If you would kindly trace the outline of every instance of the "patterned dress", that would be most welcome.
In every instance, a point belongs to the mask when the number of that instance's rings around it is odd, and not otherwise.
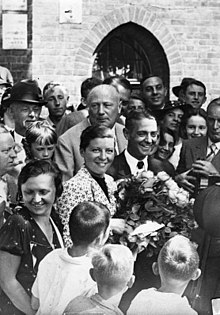
[[[62,194],[57,203],[57,206],[62,223],[64,226],[63,236],[65,245],[69,246],[72,244],[69,235],[69,226],[68,226],[70,215],[73,209],[78,203],[86,201],[94,201],[99,202],[105,205],[109,210],[112,217],[116,211],[116,200],[114,195],[116,190],[117,190],[117,186],[112,177],[108,175],[105,175],[105,179],[108,191],[109,200],[102,189],[95,179],[91,175],[84,165],[77,173],[74,177],[64,183],[64,189]]]
[[[16,277],[17,279],[26,291],[28,295],[31,295],[31,288],[36,277],[39,263],[45,256],[55,248],[59,248],[63,246],[61,236],[57,228],[51,219],[51,223],[53,230],[53,247],[51,246],[43,232],[35,221],[26,207],[22,206],[18,213],[11,215],[0,230],[0,250],[5,251],[13,255],[20,256],[21,260],[19,268]],[[16,308],[4,292],[0,288],[0,314],[5,315],[18,315],[25,314]]]

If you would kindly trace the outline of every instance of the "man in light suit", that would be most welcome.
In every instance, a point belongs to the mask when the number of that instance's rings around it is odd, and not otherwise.
[[[124,131],[125,138],[129,141],[126,149],[122,153],[115,157],[113,162],[107,173],[112,176],[115,180],[135,175],[139,172],[146,171],[150,169],[150,162],[148,157],[154,149],[156,145],[158,138],[158,128],[157,123],[155,118],[149,114],[141,111],[133,111],[128,114],[126,119]]]
[[[55,153],[55,160],[63,174],[63,180],[65,181],[73,177],[80,168],[84,162],[79,150],[80,138],[82,131],[90,125],[102,125],[106,127],[113,128],[115,132],[116,142],[116,152],[119,153],[125,149],[127,142],[123,134],[123,126],[117,123],[116,122],[121,109],[120,99],[119,94],[113,86],[104,84],[94,87],[89,94],[87,100],[89,112],[89,117],[84,119],[83,121],[66,131],[63,135],[59,137],[57,147]]]
[[[180,175],[177,175],[176,179],[180,185],[189,190],[193,191],[194,189],[196,177],[207,177],[212,174],[212,175],[216,175],[220,173],[220,98],[211,101],[207,109],[207,121],[208,131],[207,136],[195,138],[185,141],[181,151],[179,164],[177,168],[177,173]]]

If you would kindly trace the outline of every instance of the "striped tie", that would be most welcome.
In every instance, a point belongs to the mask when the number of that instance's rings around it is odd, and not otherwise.
[[[206,157],[206,161],[207,161],[211,162],[215,155],[217,154],[218,150],[218,149],[215,143],[212,143],[209,147],[210,151],[207,155]]]

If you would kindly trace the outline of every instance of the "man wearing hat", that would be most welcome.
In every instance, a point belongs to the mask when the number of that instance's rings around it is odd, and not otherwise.
[[[175,96],[177,96],[179,100],[181,100],[190,105],[194,108],[199,108],[205,103],[206,99],[206,88],[204,84],[200,81],[197,80],[193,78],[183,78],[183,79],[180,85],[178,86],[173,87],[172,90]]]
[[[11,90],[11,94],[8,100],[9,104],[9,108],[11,113],[14,120],[15,127],[14,138],[16,143],[22,143],[22,140],[25,135],[26,129],[29,123],[38,120],[41,112],[42,106],[47,103],[42,99],[41,91],[36,81],[32,80],[22,80],[14,85]],[[23,149],[19,154],[19,156],[24,162],[25,158],[25,154]]]

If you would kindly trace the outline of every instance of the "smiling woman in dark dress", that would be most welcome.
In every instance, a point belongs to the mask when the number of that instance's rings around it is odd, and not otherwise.
[[[23,199],[23,204],[17,208],[17,212],[10,216],[0,230],[0,285],[1,289],[0,298],[0,314],[29,314],[36,314],[31,308],[30,300],[31,288],[37,273],[39,262],[52,250],[63,246],[62,238],[57,227],[51,217],[53,211],[53,205],[57,197],[61,196],[62,190],[62,185],[61,174],[57,167],[53,162],[42,160],[36,160],[27,164],[22,170],[19,176],[18,183],[18,193],[22,195]]]

